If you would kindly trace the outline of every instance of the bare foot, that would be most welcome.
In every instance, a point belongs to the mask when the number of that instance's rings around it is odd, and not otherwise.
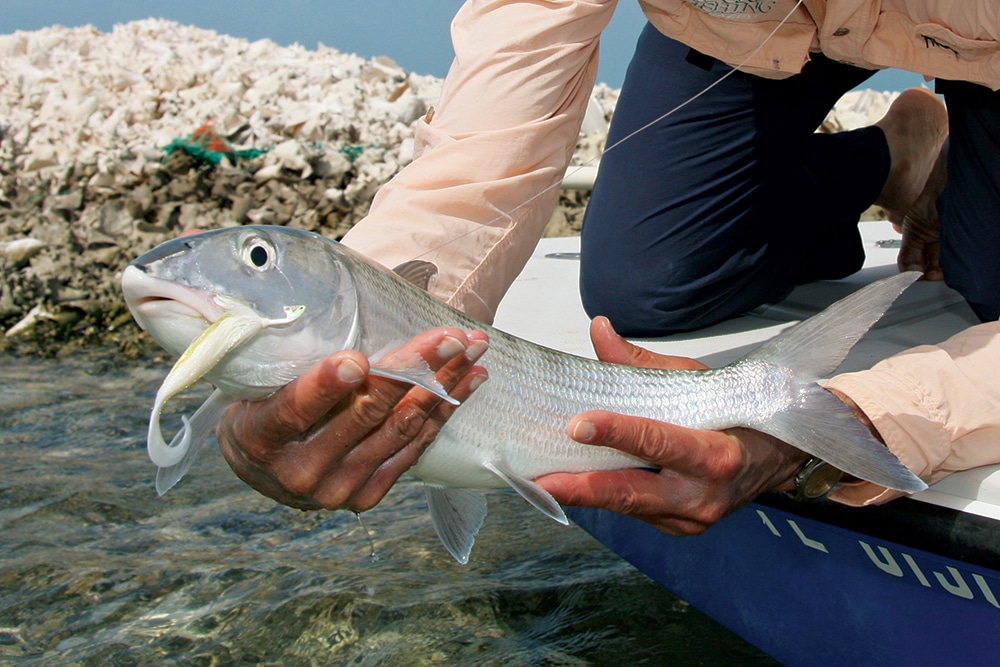
[[[892,104],[884,117],[874,125],[883,130],[889,146],[891,162],[890,173],[875,203],[885,209],[890,219],[896,222],[902,221],[924,190],[933,167],[948,133],[947,113],[943,104],[931,91],[921,88],[913,88],[903,92]]]

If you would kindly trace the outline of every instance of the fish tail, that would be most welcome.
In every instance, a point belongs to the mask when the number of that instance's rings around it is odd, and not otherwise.
[[[819,384],[819,380],[836,369],[861,337],[880,319],[900,294],[920,276],[919,272],[907,272],[871,284],[832,305],[817,315],[792,327],[748,356],[747,361],[760,362],[792,370],[795,377],[793,385],[796,398],[789,407],[752,426],[824,460],[850,475],[890,488],[913,493],[928,487],[856,418],[850,408]]]
[[[799,376],[826,377],[838,368],[852,348],[883,315],[898,297],[923,274],[910,270],[870,284],[833,304],[824,310],[786,330],[747,356],[746,360],[759,360],[793,369]]]
[[[870,430],[858,420],[849,407],[815,382],[803,388],[794,406],[753,427],[820,458],[852,476],[889,488],[909,493],[921,491],[927,488],[926,484],[903,464],[884,444],[875,439]]]

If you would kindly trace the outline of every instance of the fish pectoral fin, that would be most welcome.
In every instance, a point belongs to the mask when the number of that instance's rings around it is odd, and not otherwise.
[[[885,445],[874,438],[868,428],[857,419],[849,407],[816,382],[803,387],[798,402],[792,407],[776,414],[764,422],[752,424],[752,428],[765,432],[795,447],[820,458],[850,475],[889,488],[911,493],[926,489],[927,485],[904,465]]]
[[[502,461],[489,461],[483,465],[512,488],[530,504],[550,518],[564,525],[568,525],[569,521],[561,507],[554,497],[539,485],[533,481],[518,475],[511,471]]]
[[[453,405],[459,405],[460,401],[450,396],[445,388],[436,378],[434,372],[423,358],[416,354],[409,362],[403,362],[398,359],[388,357],[388,353],[397,346],[389,346],[370,357],[370,374],[395,380],[423,388]]]
[[[163,495],[175,485],[186,473],[192,464],[198,452],[214,429],[225,410],[233,403],[234,399],[217,388],[189,419],[183,418],[183,429],[176,435],[170,445],[172,447],[179,446],[181,441],[186,439],[189,445],[182,459],[177,464],[157,468],[155,487],[159,496]]]
[[[424,485],[433,525],[442,543],[452,556],[461,564],[467,564],[476,536],[484,521],[487,514],[487,502],[483,492],[475,489],[457,489],[428,484]]]

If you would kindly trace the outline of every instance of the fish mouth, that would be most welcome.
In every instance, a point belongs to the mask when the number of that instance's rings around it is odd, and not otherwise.
[[[212,324],[226,311],[217,303],[212,294],[168,280],[158,278],[147,273],[135,265],[129,265],[123,272],[121,281],[123,294],[128,307],[137,321],[144,330],[148,330],[153,321],[167,317],[185,317],[204,320],[206,326]]]
[[[139,327],[150,334],[159,345],[175,356],[182,354],[193,341],[197,339],[226,312],[226,308],[218,302],[216,295],[205,291],[151,275],[138,266],[130,265],[123,271],[121,283],[126,304]]]

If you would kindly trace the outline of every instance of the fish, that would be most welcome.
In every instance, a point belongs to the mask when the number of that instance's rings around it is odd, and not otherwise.
[[[423,359],[391,364],[381,362],[386,353],[422,331],[444,325],[484,331],[490,337],[490,348],[480,360],[490,379],[459,407],[410,471],[423,481],[433,525],[444,547],[460,563],[467,563],[477,535],[487,516],[486,489],[509,487],[545,515],[564,525],[569,522],[558,502],[534,480],[548,473],[651,467],[649,463],[615,449],[577,443],[566,434],[573,415],[598,408],[700,429],[751,428],[772,435],[856,477],[909,493],[927,487],[856,419],[849,408],[822,387],[822,380],[838,367],[849,351],[919,274],[906,272],[870,284],[814,316],[787,329],[739,361],[721,368],[704,370],[659,370],[612,364],[545,348],[474,320],[437,299],[421,288],[434,273],[434,265],[416,260],[391,271],[334,240],[309,232],[286,227],[242,226],[215,230],[167,241],[133,261],[122,273],[122,292],[134,318],[176,361],[156,394],[147,435],[147,453],[157,467],[156,490],[162,495],[185,474],[226,408],[235,401],[265,398],[324,357],[339,350],[356,349],[370,358],[372,373],[419,386],[455,404]],[[215,385],[215,391],[167,444],[159,426],[162,408],[170,398],[203,378]]]

